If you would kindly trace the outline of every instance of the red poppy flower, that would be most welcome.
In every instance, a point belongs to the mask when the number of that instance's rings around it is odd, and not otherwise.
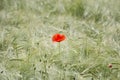
[[[111,68],[112,68],[112,64],[109,64],[108,67]]]
[[[52,38],[52,41],[55,42],[60,42],[66,39],[65,35],[63,34],[62,34],[56,33],[58,34],[54,34]]]

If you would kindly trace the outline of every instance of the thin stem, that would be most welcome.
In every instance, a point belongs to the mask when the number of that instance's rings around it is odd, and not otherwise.
[[[60,54],[60,41],[58,45],[59,51],[59,56]],[[62,80],[62,76],[60,72],[60,80]]]
[[[34,79],[36,80],[36,69],[35,64],[33,64],[34,72]]]
[[[59,55],[60,53],[60,41],[59,43]]]

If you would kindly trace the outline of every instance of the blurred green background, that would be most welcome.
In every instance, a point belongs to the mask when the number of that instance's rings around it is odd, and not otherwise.
[[[120,78],[120,0],[0,0],[0,80],[119,80]],[[58,43],[52,43],[51,37],[56,33],[62,33],[66,35],[66,40],[61,43],[61,54],[57,54],[59,53]],[[112,68],[109,68],[108,64],[112,64]]]

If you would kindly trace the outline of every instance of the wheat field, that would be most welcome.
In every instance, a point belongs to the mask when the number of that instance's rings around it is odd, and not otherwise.
[[[0,80],[120,80],[120,0],[0,0]],[[66,38],[64,41],[60,42],[60,47],[58,42],[52,42],[52,36],[57,33],[65,34]]]

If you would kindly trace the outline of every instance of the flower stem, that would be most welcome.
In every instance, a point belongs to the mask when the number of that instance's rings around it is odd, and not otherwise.
[[[59,43],[59,56],[60,54],[60,41]]]
[[[60,54],[60,41],[58,45],[59,51],[59,56]],[[62,76],[60,72],[60,80],[62,80]]]

